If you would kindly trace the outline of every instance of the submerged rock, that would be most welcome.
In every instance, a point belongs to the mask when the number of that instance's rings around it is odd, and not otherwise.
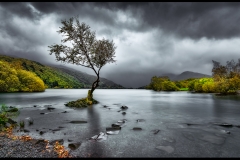
[[[56,108],[53,107],[47,107],[48,110],[52,110]]]
[[[175,139],[170,137],[163,137],[162,139],[165,141],[172,143],[175,142]]]
[[[58,128],[56,129],[51,130],[53,131],[60,131],[62,129]]]
[[[212,124],[224,127],[233,127],[233,125],[232,124],[224,123],[214,123]]]
[[[40,131],[39,134],[42,135],[47,132],[45,131]]]
[[[100,141],[108,139],[107,138],[107,134],[106,134],[102,132],[98,133],[100,134],[94,136],[89,139],[89,140]]]
[[[119,133],[121,131],[119,130],[116,130],[112,131],[107,131],[106,133],[110,135],[115,135]]]
[[[27,133],[25,132],[31,132],[29,130],[25,129],[23,129],[23,132]]]
[[[222,130],[220,131],[223,133],[230,134],[231,132],[230,131]]]
[[[67,146],[72,150],[76,150],[78,148],[80,148],[78,147],[82,144],[79,142],[75,142],[77,143],[71,143]]]
[[[225,139],[226,138],[211,135],[205,135],[199,139],[215,144],[220,144],[224,143]]]
[[[138,119],[135,121],[140,122],[145,122],[145,120],[143,119]]]
[[[87,121],[83,120],[78,120],[74,121],[70,121],[69,123],[79,124],[83,123],[87,123]]]
[[[121,127],[121,124],[117,123],[113,124],[112,123],[112,127]]]
[[[133,130],[142,130],[142,128],[138,127],[134,127]]]
[[[122,112],[123,115],[127,114],[125,113],[127,112]]]
[[[153,133],[156,134],[161,130],[155,129],[157,130],[153,130]]]
[[[108,127],[107,126],[106,131],[110,131],[121,130],[121,127]]]
[[[155,147],[157,148],[155,149],[162,150],[168,153],[172,153],[174,150],[174,148],[170,146],[157,146],[159,147]]]

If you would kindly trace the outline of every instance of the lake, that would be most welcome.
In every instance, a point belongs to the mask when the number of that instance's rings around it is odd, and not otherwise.
[[[17,134],[27,134],[35,138],[43,138],[51,140],[58,139],[63,139],[65,148],[72,142],[80,142],[81,144],[78,149],[71,151],[73,154],[82,157],[240,157],[240,100],[240,96],[215,96],[214,94],[198,93],[192,93],[184,91],[176,92],[156,92],[151,90],[137,89],[96,89],[94,92],[94,99],[98,100],[99,104],[93,105],[87,108],[77,109],[66,107],[64,104],[70,101],[86,97],[88,89],[46,89],[46,92],[32,93],[0,93],[0,104],[12,105],[20,109],[20,115],[15,120],[26,120],[30,117],[34,119],[34,125],[26,125],[26,129],[31,132]],[[98,141],[88,140],[93,136],[97,135],[101,132],[106,133],[108,128],[119,121],[125,121],[120,130],[112,135],[110,134],[105,135],[102,140]],[[83,121],[87,123],[71,123],[71,121]],[[127,110],[121,110],[121,106],[128,106]],[[49,106],[56,108],[52,110],[46,109]],[[38,134],[41,130],[45,134]]]

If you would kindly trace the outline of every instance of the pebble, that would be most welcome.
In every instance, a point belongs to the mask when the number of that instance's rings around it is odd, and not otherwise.
[[[9,138],[5,136],[0,136],[0,158],[58,158],[58,156],[57,152],[55,152],[53,148],[49,148],[49,150],[46,150],[46,146],[47,144],[43,142],[44,143],[33,144],[30,139],[30,141],[14,140]]]

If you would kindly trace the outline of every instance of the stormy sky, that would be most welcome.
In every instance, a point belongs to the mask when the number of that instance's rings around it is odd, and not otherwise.
[[[91,27],[91,30],[96,32],[97,39],[105,38],[113,41],[117,47],[115,57],[116,63],[106,64],[99,75],[125,87],[139,87],[148,84],[152,76],[158,76],[165,73],[179,74],[185,71],[191,71],[211,75],[211,71],[213,66],[212,60],[220,62],[224,65],[231,59],[237,60],[240,56],[240,2],[234,2],[230,3],[222,2],[213,3],[207,2],[155,2],[149,3],[145,2],[141,3],[99,2],[68,2],[62,3],[56,2],[52,3],[48,2],[35,3],[25,2],[0,2],[0,54],[19,57],[37,61],[44,64],[64,64],[56,61],[54,55],[49,55],[49,50],[48,46],[61,43],[62,35],[57,32],[62,25],[60,20],[67,20],[72,17],[78,17],[80,22],[84,22]],[[90,69],[75,65],[65,64],[63,65],[94,75],[94,72]]]

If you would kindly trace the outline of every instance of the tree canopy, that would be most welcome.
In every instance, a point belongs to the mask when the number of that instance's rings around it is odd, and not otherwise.
[[[34,92],[43,91],[45,90],[45,86],[43,81],[35,74],[31,72],[20,69],[16,69],[11,67],[11,66],[8,62],[2,61],[0,61],[0,92]]]
[[[93,101],[92,95],[93,91],[98,87],[99,83],[99,76],[101,68],[106,64],[115,62],[114,58],[115,56],[115,51],[116,47],[113,41],[105,39],[97,40],[96,36],[94,31],[91,31],[90,26],[83,22],[81,24],[77,18],[71,18],[68,20],[61,20],[62,26],[58,32],[58,33],[63,35],[64,38],[61,41],[63,44],[57,44],[49,46],[50,50],[50,55],[55,54],[56,60],[59,61],[68,63],[83,66],[92,69],[97,76],[97,80],[93,82],[91,90],[89,90],[87,98],[91,104],[92,99]],[[63,45],[68,42],[72,46]]]

